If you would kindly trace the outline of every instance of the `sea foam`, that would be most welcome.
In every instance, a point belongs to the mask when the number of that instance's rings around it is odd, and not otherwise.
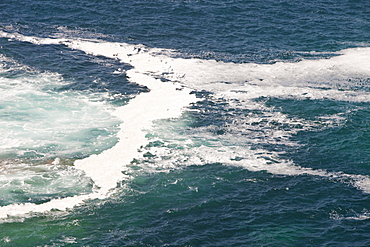
[[[261,97],[274,97],[304,99],[330,99],[340,101],[369,102],[368,91],[358,89],[356,78],[370,77],[370,64],[368,60],[370,48],[360,48],[338,51],[336,55],[330,58],[302,61],[293,63],[257,64],[250,63],[242,64],[228,63],[212,60],[174,58],[170,56],[171,50],[149,48],[142,45],[135,45],[97,40],[40,38],[27,36],[16,33],[8,33],[0,31],[0,36],[36,44],[61,44],[73,49],[77,49],[95,56],[103,56],[118,59],[135,67],[125,73],[130,81],[150,88],[150,92],[140,94],[125,106],[117,108],[113,114],[122,121],[118,135],[119,141],[115,146],[101,153],[75,162],[75,167],[81,170],[95,182],[96,190],[92,194],[52,200],[41,205],[26,204],[22,205],[11,205],[0,208],[0,217],[30,212],[40,212],[54,208],[61,210],[78,205],[88,198],[103,198],[109,195],[119,182],[131,176],[123,174],[132,160],[140,155],[137,149],[149,143],[145,135],[147,130],[151,129],[154,120],[179,117],[185,108],[198,100],[194,94],[190,94],[191,90],[212,92],[213,97],[229,100],[239,99],[245,107],[266,107],[254,100]],[[241,166],[252,171],[266,171],[274,174],[289,175],[310,175],[345,181],[349,179],[351,184],[367,193],[370,193],[370,180],[368,176],[331,172],[300,167],[290,161],[280,160],[279,154],[256,149],[228,147],[220,145],[219,149],[202,146],[188,150],[194,158],[186,160],[193,164],[203,164],[211,162],[219,162],[226,165]],[[291,121],[284,114],[272,115],[280,121]],[[298,123],[309,128],[311,123],[301,119],[293,119]],[[281,130],[281,133],[273,133],[279,136],[291,136],[293,132]],[[166,152],[165,148],[157,151]],[[164,78],[168,82],[161,82]]]

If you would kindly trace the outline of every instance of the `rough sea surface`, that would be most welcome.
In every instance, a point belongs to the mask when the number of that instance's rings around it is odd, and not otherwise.
[[[0,246],[370,246],[370,0],[315,0],[311,1],[265,0],[67,0],[63,1],[43,0],[0,0]]]

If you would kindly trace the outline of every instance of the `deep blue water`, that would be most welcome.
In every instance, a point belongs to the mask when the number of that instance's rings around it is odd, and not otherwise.
[[[22,2],[14,0],[0,0],[0,162],[0,246],[366,246],[370,245],[370,121],[370,2],[365,0],[341,1],[328,0],[302,1],[185,0],[71,1],[33,0]],[[101,176],[108,181],[121,174],[109,174],[110,165],[114,163],[126,174],[105,198],[93,198],[80,204],[77,200],[78,195],[88,195],[103,186],[89,176],[93,166],[79,170],[75,161],[97,156],[119,144],[121,139],[128,142],[111,156],[98,162],[100,167],[107,167]],[[132,115],[137,110],[142,123],[157,114],[152,127],[144,130],[146,141],[138,145],[121,160],[119,153],[137,140],[129,126],[120,127],[122,122],[133,123]],[[167,107],[159,101],[181,91],[178,98],[185,97],[187,88],[196,101],[184,105],[183,113],[175,117],[158,113]],[[73,198],[77,202],[67,209],[42,210],[43,206],[55,200]],[[145,75],[165,85],[177,85],[176,90],[156,95],[156,87],[145,82]],[[151,110],[153,104],[144,102],[135,109],[127,108],[141,95],[147,95],[158,109]],[[31,209],[23,213],[18,206],[23,204]],[[113,114],[118,109],[126,109],[121,115]],[[125,46],[134,47],[132,51],[120,50]],[[120,128],[128,133],[120,137]]]

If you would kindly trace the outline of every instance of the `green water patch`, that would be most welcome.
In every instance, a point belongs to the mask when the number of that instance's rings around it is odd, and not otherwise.
[[[339,220],[332,217],[335,212],[345,216],[350,216],[362,212],[369,202],[369,198],[353,188],[327,179],[308,176],[277,176],[262,172],[251,172],[244,169],[226,166],[214,163],[201,166],[194,166],[166,173],[154,173],[138,175],[112,197],[102,201],[92,201],[65,213],[60,212],[48,213],[19,222],[1,224],[3,236],[9,240],[9,246],[15,246],[20,244],[41,245],[122,246],[237,246],[245,245],[260,246],[288,246],[318,244],[326,243],[328,233],[333,241],[340,241],[344,235],[350,236],[343,231],[355,223],[350,220]],[[351,238],[353,243],[364,243],[366,236],[355,235]],[[359,222],[355,225],[359,231],[366,231],[367,225]]]

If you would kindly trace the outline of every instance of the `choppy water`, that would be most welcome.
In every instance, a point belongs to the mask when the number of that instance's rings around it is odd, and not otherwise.
[[[369,194],[370,190],[369,120],[370,92],[370,1],[277,1],[205,0],[67,1],[34,0],[25,2],[13,1],[0,2],[0,194],[0,246],[335,246],[366,246],[370,244]]]

